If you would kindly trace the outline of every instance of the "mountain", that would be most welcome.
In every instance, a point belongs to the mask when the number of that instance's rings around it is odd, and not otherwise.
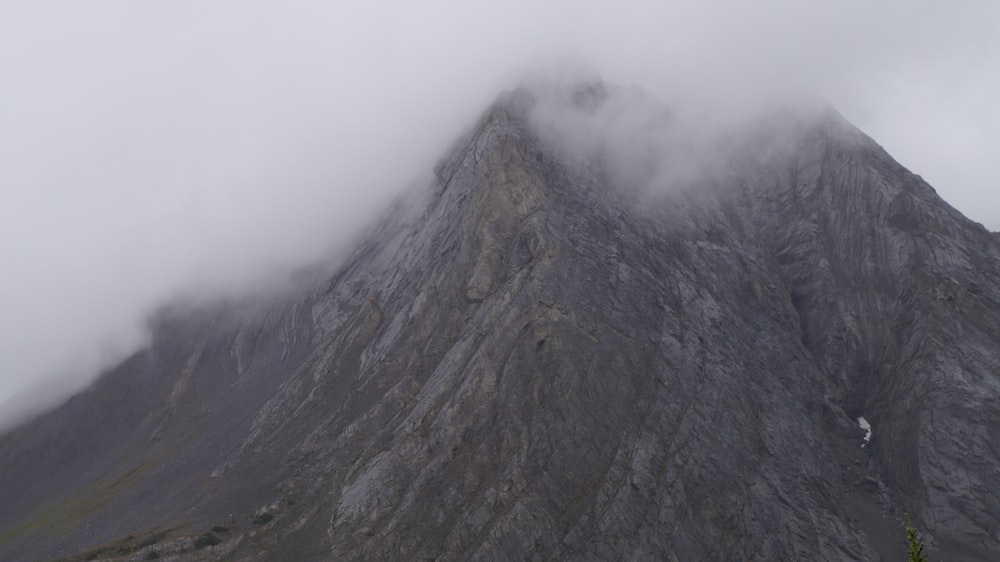
[[[608,151],[582,152],[560,144],[537,121],[544,100],[523,89],[501,96],[441,161],[427,190],[397,202],[337,271],[305,291],[253,308],[233,304],[158,317],[153,342],[56,410],[0,436],[0,559],[7,560],[541,560],[905,560],[904,511],[910,514],[936,559],[986,562],[1000,554],[1000,239],[947,205],[932,189],[832,110],[770,115],[708,160],[714,173],[694,175],[674,190],[637,190]],[[617,98],[613,90],[594,83],[560,98],[561,111],[592,117]],[[693,155],[679,149],[635,160],[678,171]]]

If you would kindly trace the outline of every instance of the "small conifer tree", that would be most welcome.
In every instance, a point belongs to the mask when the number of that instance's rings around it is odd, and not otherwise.
[[[912,525],[908,514],[904,514],[904,516],[907,532],[908,547],[907,551],[909,558],[909,562],[929,562],[927,556],[924,552],[924,546],[918,535],[917,530]]]

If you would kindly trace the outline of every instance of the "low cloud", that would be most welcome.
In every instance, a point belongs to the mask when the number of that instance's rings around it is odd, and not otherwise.
[[[997,230],[1000,226],[992,161],[1000,146],[1000,81],[993,72],[1000,64],[1000,4],[970,1],[959,8],[923,1],[736,2],[568,1],[494,3],[450,0],[356,4],[303,0],[288,5],[254,1],[42,1],[5,4],[0,13],[0,283],[0,403],[19,392],[56,400],[94,379],[98,371],[144,344],[146,316],[166,301],[183,295],[210,298],[259,291],[309,262],[333,259],[399,190],[428,170],[450,143],[502,89],[571,61],[584,61],[610,82],[638,86],[664,101],[694,87],[733,104],[790,88],[812,91],[827,98],[957,206]],[[654,124],[625,117],[622,135]],[[0,417],[15,410],[0,404]]]

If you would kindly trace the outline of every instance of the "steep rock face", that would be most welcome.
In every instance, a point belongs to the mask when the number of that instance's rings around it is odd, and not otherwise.
[[[443,559],[892,560],[903,551],[899,514],[909,510],[935,549],[949,560],[993,560],[1000,551],[1000,447],[995,437],[1000,426],[1000,242],[942,202],[927,185],[892,161],[878,146],[831,114],[794,132],[792,148],[753,158],[699,190],[643,196],[616,187],[614,178],[594,162],[568,164],[529,124],[532,97],[522,92],[503,97],[441,163],[426,198],[399,204],[332,278],[303,295],[252,314],[210,312],[165,322],[154,343],[62,408],[0,439],[0,491],[8,503],[0,516],[0,558],[33,560],[75,555],[142,560],[151,551],[180,560]],[[222,544],[207,547],[192,540],[215,525]],[[588,91],[581,112],[602,101],[600,89]],[[865,444],[858,416],[871,420],[874,436]],[[155,545],[140,540],[159,529],[167,532]]]
[[[965,555],[987,559],[1000,551],[997,521],[999,467],[996,462],[998,445],[995,429],[1000,408],[1000,316],[1000,249],[988,231],[966,219],[940,199],[925,182],[896,163],[872,141],[840,126],[814,131],[799,148],[793,173],[757,184],[747,197],[755,202],[755,227],[771,244],[802,325],[802,339],[830,385],[830,398],[852,416],[864,415],[876,429],[870,448],[872,469],[887,486],[894,499],[936,532],[937,545],[949,560]],[[855,142],[841,142],[845,135],[855,138]]]

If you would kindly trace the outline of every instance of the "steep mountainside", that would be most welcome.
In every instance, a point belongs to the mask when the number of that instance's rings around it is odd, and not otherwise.
[[[503,96],[441,163],[425,197],[400,202],[336,273],[310,292],[250,313],[227,308],[160,321],[154,342],[59,409],[0,438],[0,560],[145,559],[155,552],[165,560],[581,560],[899,560],[905,551],[900,516],[908,511],[936,554],[947,560],[988,561],[1000,554],[1000,240],[944,203],[931,188],[832,112],[759,133],[791,136],[781,149],[744,152],[732,168],[695,188],[643,194],[621,187],[599,161],[570,161],[531,127],[532,95],[520,92]],[[576,112],[604,102],[602,88],[576,98]],[[869,443],[856,419],[863,416],[874,428]]]

